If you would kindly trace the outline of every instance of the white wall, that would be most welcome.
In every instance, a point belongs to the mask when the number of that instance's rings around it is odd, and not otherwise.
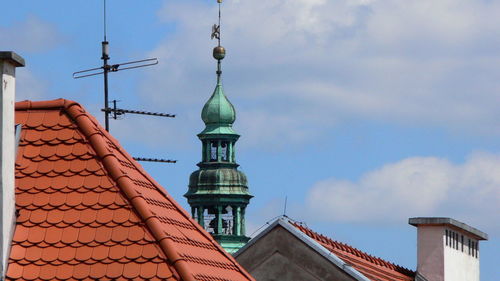
[[[459,234],[460,239],[460,235],[464,235],[464,249],[462,253],[461,243],[460,242],[457,249],[450,246],[445,246],[444,250],[445,272],[444,270],[445,277],[445,281],[480,281],[479,274],[479,257],[475,257],[468,254],[468,240],[466,240],[470,238],[456,230],[452,230]],[[461,239],[458,240],[461,242]],[[475,239],[473,241],[477,241]]]
[[[1,254],[2,278],[5,274],[4,269],[6,268],[15,221],[15,180],[14,176],[15,158],[15,123],[14,114],[15,92],[15,66],[9,61],[0,60],[0,73],[1,83],[0,92],[1,96],[0,105],[1,114],[0,119],[0,135],[0,154],[1,170],[0,175],[1,217],[2,219],[0,223],[2,233],[0,242]]]
[[[468,238],[477,243],[478,241],[469,237],[463,232],[458,229],[447,226],[432,226],[418,225],[418,245],[417,249],[418,260],[417,271],[430,281],[479,281],[479,258],[469,254]],[[446,230],[454,232],[458,234],[458,250],[449,236],[448,245],[446,243]],[[464,235],[464,246],[462,252],[461,235]]]

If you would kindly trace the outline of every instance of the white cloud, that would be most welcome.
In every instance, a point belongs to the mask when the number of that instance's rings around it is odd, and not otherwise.
[[[397,122],[406,125],[435,126],[458,131],[464,134],[500,134],[500,113],[495,106],[500,98],[500,86],[497,81],[500,76],[500,52],[497,48],[500,31],[492,27],[500,25],[500,4],[493,1],[454,0],[436,1],[429,0],[407,1],[390,0],[380,1],[273,0],[265,1],[240,0],[223,2],[222,43],[227,48],[227,57],[223,63],[225,87],[241,118],[236,125],[252,145],[277,144],[284,139],[297,143],[315,139],[301,137],[298,128],[306,126],[311,136],[319,136],[343,119],[364,118],[385,122]],[[193,108],[200,108],[213,90],[215,62],[211,57],[211,49],[216,43],[209,39],[210,27],[216,20],[216,6],[204,1],[178,2],[165,1],[164,7],[159,13],[159,17],[166,22],[176,22],[176,32],[164,40],[151,54],[161,58],[162,66],[142,83],[143,100],[159,105],[174,107],[181,113],[191,114]],[[265,123],[265,128],[273,128],[264,140],[255,128]],[[249,141],[261,138],[260,142]]]
[[[20,53],[41,53],[49,50],[57,46],[62,40],[62,36],[55,26],[35,16],[31,16],[22,21],[13,23],[9,26],[0,26],[0,49],[5,50],[13,50]]]
[[[491,228],[491,217],[500,215],[500,154],[475,153],[470,155],[463,164],[454,164],[445,159],[433,157],[414,157],[405,159],[395,163],[388,164],[376,170],[368,172],[355,181],[342,180],[333,178],[318,182],[308,191],[307,204],[310,211],[310,215],[322,220],[333,221],[386,222],[395,221],[399,222],[413,216],[450,216],[470,223],[476,226],[487,226]]]

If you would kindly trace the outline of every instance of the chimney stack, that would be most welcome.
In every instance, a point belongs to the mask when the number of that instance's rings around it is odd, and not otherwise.
[[[417,267],[417,276],[416,280],[439,281],[479,281],[480,277],[479,256],[480,258],[479,241],[488,239],[488,235],[466,224],[450,218],[425,217],[409,218],[409,223],[417,228],[417,254],[418,258]]]
[[[23,67],[25,63],[23,58],[13,52],[8,52],[0,51],[0,93],[1,95],[0,104],[1,115],[0,119],[1,133],[0,140],[1,144],[0,155],[1,170],[0,177],[0,194],[1,204],[0,213],[1,217],[0,226],[1,230],[0,251],[1,255],[0,272],[1,281],[5,275],[12,237],[14,231],[15,221],[15,160],[16,156],[15,125],[15,73],[16,67]]]

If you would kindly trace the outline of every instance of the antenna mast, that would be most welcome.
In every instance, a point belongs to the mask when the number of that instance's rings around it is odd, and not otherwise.
[[[283,216],[286,217],[287,207],[287,196],[285,196],[284,205],[284,207]]]
[[[104,31],[103,29],[104,35],[104,41],[107,41],[107,26],[106,9],[106,0],[103,0],[103,25]]]
[[[102,55],[101,59],[103,60],[103,66],[102,66],[104,77],[104,98],[105,120],[105,128],[109,133],[109,122],[108,99],[108,75],[109,69],[110,69],[108,64],[109,56],[109,42],[107,41],[106,26],[106,0],[103,1],[104,5],[104,12],[103,17],[104,25],[103,23],[104,29],[104,39],[102,42]]]
[[[107,11],[106,0],[103,0],[103,27],[104,39],[101,43],[102,47],[102,54],[101,58],[104,64],[101,67],[93,68],[75,72],[73,74],[73,78],[76,79],[92,76],[103,74],[104,94],[104,108],[101,110],[104,112],[105,120],[105,128],[109,133],[109,122],[110,114],[114,112],[109,106],[108,74],[111,72],[117,72],[123,70],[139,68],[158,64],[158,58],[153,58],[133,61],[117,64],[110,65],[108,62],[110,58],[109,53],[109,43],[107,40]],[[121,66],[126,66],[126,67],[119,68]]]
[[[121,109],[116,107],[117,100],[113,100],[113,107],[109,108],[109,103],[108,76],[109,72],[113,72],[150,66],[158,64],[158,58],[152,58],[115,64],[110,65],[108,62],[110,58],[109,53],[109,43],[107,40],[107,1],[103,0],[103,41],[101,42],[102,52],[101,58],[104,64],[100,67],[78,71],[73,73],[73,78],[76,79],[103,74],[104,98],[104,108],[100,110],[104,112],[105,122],[105,128],[109,133],[109,119],[112,112],[113,114],[112,118],[116,120],[119,119],[117,117],[126,113],[175,118],[175,115],[169,114],[135,110]],[[176,163],[176,160],[159,159],[155,158],[134,157],[135,160],[140,161],[144,161],[166,163]],[[119,68],[124,65],[126,67]]]

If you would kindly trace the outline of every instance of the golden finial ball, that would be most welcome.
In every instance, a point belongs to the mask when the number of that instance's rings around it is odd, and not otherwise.
[[[223,2],[223,0],[217,0],[217,4],[218,2],[219,4]]]
[[[220,60],[224,59],[226,52],[225,48],[221,46],[218,46],[213,49],[213,56],[216,60]]]

